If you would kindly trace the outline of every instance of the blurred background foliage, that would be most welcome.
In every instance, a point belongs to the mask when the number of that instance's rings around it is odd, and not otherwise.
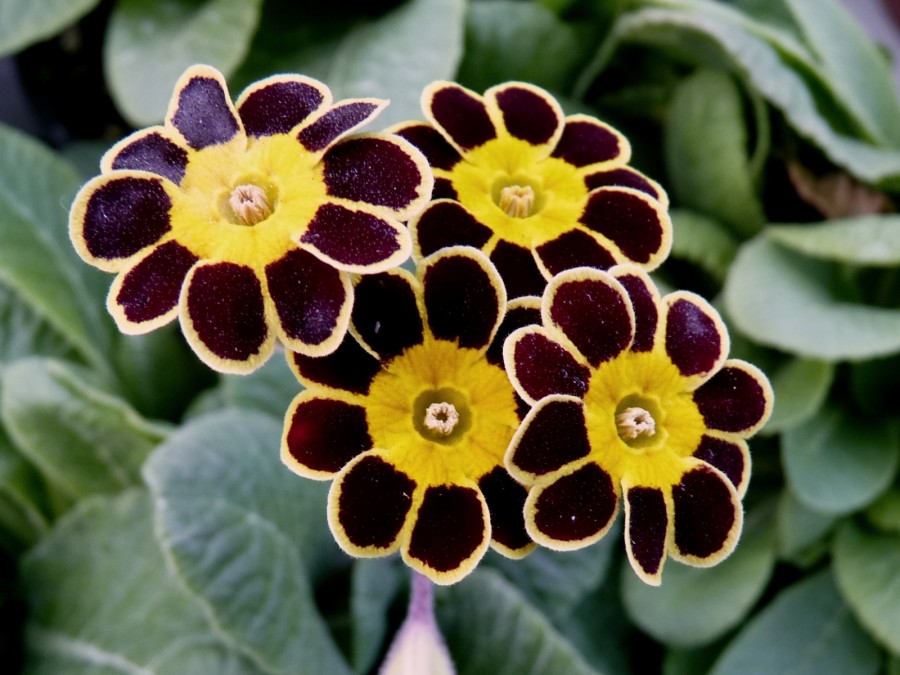
[[[645,586],[629,571],[618,530],[599,544],[570,555],[540,551],[518,563],[490,554],[476,574],[438,594],[438,615],[460,675],[597,674],[900,673],[900,216],[900,110],[889,55],[870,40],[838,0],[403,0],[325,4],[270,0],[0,0],[0,662],[26,673],[372,673],[402,617],[409,580],[396,559],[353,561],[336,549],[324,520],[326,486],[297,479],[280,466],[277,450],[283,413],[299,386],[278,358],[246,378],[212,375],[196,361],[174,326],[136,339],[118,335],[103,306],[109,278],[80,263],[67,241],[67,209],[80,183],[96,173],[101,151],[134,128],[161,122],[174,80],[190,63],[207,62],[226,72],[233,92],[271,72],[297,71],[321,78],[340,96],[383,96],[393,101],[376,126],[419,117],[418,93],[432,79],[454,79],[479,91],[506,79],[528,80],[552,91],[569,112],[586,111],[619,127],[633,142],[636,164],[670,191],[675,234],[672,257],[655,276],[662,286],[696,290],[716,303],[732,330],[733,354],[761,364],[771,377],[778,397],[773,418],[751,445],[754,465],[743,538],[734,555],[715,569],[699,570],[668,563],[660,589]]]

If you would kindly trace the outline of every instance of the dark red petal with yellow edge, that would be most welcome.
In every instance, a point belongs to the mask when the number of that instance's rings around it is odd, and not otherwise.
[[[582,115],[567,117],[562,135],[552,155],[577,167],[616,160],[626,162],[630,156],[630,149],[625,138],[611,127],[593,118]]]
[[[644,274],[634,271],[629,271],[628,266],[610,271],[625,288],[630,299],[635,318],[635,334],[631,347],[631,351],[638,352],[647,352],[653,350],[659,319],[658,294],[652,285],[652,281]]]
[[[609,276],[602,272],[585,268],[580,268],[555,277],[544,300],[551,322],[559,328],[589,362],[594,367],[615,357],[630,346],[634,334],[633,318],[630,312],[630,303],[623,289]]]
[[[426,114],[457,146],[464,150],[470,150],[496,138],[496,131],[481,97],[453,83],[443,83],[426,92],[423,102]]]
[[[573,228],[556,238],[537,247],[536,252],[542,263],[552,276],[564,270],[579,267],[590,267],[605,270],[616,264],[616,260],[612,253],[601,245],[593,236],[581,230]]]
[[[666,297],[665,351],[674,364],[684,376],[703,375],[710,372],[721,363],[728,349],[728,340],[725,328],[714,309],[699,297],[684,293],[677,293]]]
[[[455,485],[444,485],[428,488],[416,515],[416,521],[409,541],[408,552],[410,557],[422,563],[427,567],[440,573],[452,572],[469,559],[484,544],[489,532],[488,516],[476,489]]]
[[[569,474],[563,476],[543,489],[535,499],[533,521],[537,530],[550,540],[564,544],[574,544],[597,536],[610,526],[618,508],[618,497],[610,475],[595,463],[588,463]]]
[[[536,297],[524,297],[513,301],[507,305],[507,309],[500,326],[486,354],[487,360],[492,364],[503,367],[503,351],[505,339],[515,330],[529,325],[537,325],[541,324],[540,307],[540,299]]]
[[[338,400],[321,397],[306,397],[302,394],[289,411],[285,438],[286,448],[291,458],[298,464],[315,472],[336,473],[356,456],[372,447],[372,441],[368,432],[365,409],[361,406]]]
[[[523,514],[523,508],[528,491],[513,479],[504,468],[497,466],[479,480],[479,487],[488,505],[490,515],[493,541],[509,551],[517,551],[531,547],[533,543],[526,531]]]
[[[351,544],[360,548],[390,549],[394,547],[412,503],[412,497],[416,484],[411,478],[377,456],[370,455],[360,459],[340,480],[334,489],[340,489],[337,507],[337,521]]]
[[[612,169],[599,171],[585,177],[585,185],[590,191],[603,187],[626,187],[641,191],[660,202],[665,202],[667,198],[656,185],[640,172],[630,167],[625,166]]]
[[[427,320],[432,333],[438,339],[458,342],[459,346],[464,348],[483,349],[487,348],[500,322],[506,301],[502,286],[494,271],[489,267],[481,254],[480,259],[457,253],[449,255],[437,254],[423,263],[423,296]]]
[[[629,260],[644,265],[649,265],[665,247],[671,235],[668,218],[657,202],[646,195],[626,188],[601,188],[589,194],[588,202],[579,220],[582,224],[613,242]]]
[[[347,306],[351,301],[349,283],[345,283],[342,273],[325,263],[306,251],[295,249],[288,252],[280,259],[266,266],[265,273],[269,294],[272,299],[281,328],[286,337],[310,346],[320,345],[333,337],[336,331],[345,332],[347,324]]]
[[[524,329],[513,336],[507,347],[510,360],[507,371],[514,373],[521,392],[535,401],[552,394],[560,394],[583,397],[586,391],[591,372],[589,368],[577,362],[569,351],[537,327]]]
[[[491,230],[476,219],[459,202],[442,200],[430,203],[411,224],[421,256],[425,257],[441,249],[455,245],[465,245],[480,248],[486,244],[493,234]]]
[[[674,511],[674,543],[680,556],[701,560],[721,553],[734,535],[734,531],[739,522],[739,506],[733,488],[717,473],[708,467],[701,466],[688,471],[673,489]]]
[[[293,352],[289,356],[298,375],[304,383],[314,383],[359,394],[367,394],[373,379],[380,369],[380,363],[370,354],[362,348],[354,338],[347,336],[335,352],[322,357],[312,357]]]
[[[190,147],[197,150],[214,145],[226,143],[239,133],[240,125],[224,86],[224,80],[199,73],[212,69],[203,68],[198,72],[189,76],[177,92],[177,104],[170,118],[171,123],[183,136]]]
[[[660,489],[638,486],[625,489],[626,524],[625,531],[626,542],[633,562],[646,577],[655,578],[660,572],[666,553],[668,537],[669,519],[664,496]]]
[[[509,298],[543,294],[547,281],[542,274],[530,250],[500,239],[489,256],[503,279]]]
[[[319,252],[330,261],[351,268],[363,268],[380,264],[402,251],[404,239],[408,234],[404,228],[367,211],[355,210],[333,203],[325,203],[320,206],[299,241]]]
[[[590,449],[585,420],[583,403],[575,398],[554,396],[539,401],[523,422],[510,447],[510,461],[513,466],[523,472],[536,476],[547,474],[590,454]]]
[[[164,188],[161,179],[131,176],[97,180],[99,184],[89,196],[86,203],[81,226],[83,241],[88,253],[98,259],[114,260],[127,258],[155,243],[170,230],[170,216],[171,200]]]
[[[152,132],[139,135],[118,149],[110,164],[110,168],[114,170],[134,170],[154,173],[179,184],[184,176],[188,159],[187,151],[158,132]]]
[[[331,147],[323,157],[324,173],[323,177],[329,195],[354,201],[359,201],[396,210],[403,210],[418,198],[423,176],[418,165],[403,146],[395,139],[366,136],[345,140]]]
[[[549,142],[558,132],[563,123],[561,112],[549,95],[534,88],[513,83],[499,86],[490,90],[486,96],[494,99],[502,115],[505,128],[513,137],[521,139],[532,145],[542,145]]]
[[[740,491],[746,479],[748,471],[748,451],[745,441],[734,442],[704,434],[701,440],[699,447],[694,451],[693,456],[720,470],[729,480],[736,489]]]
[[[325,100],[322,90],[310,82],[297,78],[279,77],[271,82],[254,87],[250,92],[242,96],[238,109],[238,113],[249,136],[259,137],[287,133],[317,110]]]
[[[158,247],[125,274],[122,279],[115,296],[115,302],[130,323],[139,324],[151,321],[166,314],[176,308],[184,280],[190,269],[199,260],[190,251],[173,240]]]
[[[426,123],[411,123],[392,130],[393,132],[409,141],[424,154],[430,166],[436,169],[449,170],[461,159],[460,155],[444,138],[436,129]]]
[[[771,408],[771,391],[765,378],[756,368],[745,362],[730,360],[717,373],[694,392],[694,400],[706,423],[710,428],[733,433],[750,434],[765,421]]]
[[[187,288],[184,298],[186,317],[190,324],[189,337],[192,332],[201,345],[219,359],[234,361],[245,361],[260,353],[269,336],[261,284],[254,271],[248,267],[227,262],[211,263],[202,263],[195,266],[188,277]]]
[[[299,132],[298,139],[305,148],[312,152],[322,151],[339,138],[352,130],[368,121],[383,106],[375,101],[361,100],[357,101],[351,100],[337,104]]]
[[[352,323],[357,333],[366,345],[386,361],[400,354],[409,347],[422,343],[424,336],[423,324],[410,278],[400,273],[382,273],[362,277],[354,287],[355,299],[352,314]]]

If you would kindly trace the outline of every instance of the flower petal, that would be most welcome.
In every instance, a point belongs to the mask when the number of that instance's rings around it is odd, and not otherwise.
[[[602,538],[613,524],[618,507],[618,495],[616,487],[608,473],[595,463],[588,462],[546,484],[532,489],[526,501],[525,509],[526,529],[536,542],[554,550],[575,550],[591,544]]]
[[[562,135],[552,155],[577,167],[599,164],[614,166],[627,164],[631,156],[631,147],[626,137],[612,127],[590,116],[578,114],[566,118]]]
[[[422,107],[426,116],[454,147],[463,153],[496,138],[496,131],[488,113],[484,100],[477,94],[454,83],[439,81],[426,86],[422,96]]]
[[[298,395],[292,402],[285,416],[285,423],[281,446],[281,460],[294,472],[306,477],[317,479],[329,479],[357,456],[371,448],[372,442],[368,429],[365,407],[343,400],[317,395],[308,390]]]
[[[531,251],[523,247],[503,240],[499,240],[490,254],[490,258],[500,274],[510,298],[542,294],[547,282],[540,270]]]
[[[355,299],[352,315],[352,327],[361,342],[382,360],[387,361],[400,354],[409,347],[423,342],[424,330],[414,288],[416,282],[406,270],[395,270],[390,272],[364,276],[354,285]]]
[[[265,269],[266,286],[278,319],[279,337],[289,349],[313,356],[319,356],[334,351],[343,339],[349,325],[352,302],[352,286],[348,275],[335,269],[304,250],[294,249],[286,253],[282,258],[267,265]]]
[[[683,291],[667,294],[663,299],[665,315],[665,351],[674,364],[685,377],[694,377],[705,378],[719,368],[726,358],[729,348],[729,339],[727,330],[718,313],[707,301],[695,294]]]
[[[729,480],[735,488],[740,498],[745,494],[750,475],[750,467],[751,461],[746,441],[742,440],[728,440],[705,434],[701,439],[700,445],[694,452],[692,456],[703,461],[720,470]]]
[[[189,343],[202,360],[215,370],[231,373],[248,373],[260,366],[270,355],[274,345],[275,333],[269,329],[261,284],[255,272],[249,267],[226,262],[201,262],[194,266],[188,275],[180,300],[181,325]]]
[[[480,249],[489,241],[493,234],[491,230],[476,219],[459,202],[442,199],[431,203],[414,219],[410,225],[414,246],[415,255],[420,259],[447,247],[455,245],[465,245]]]
[[[589,194],[588,202],[580,218],[582,224],[613,242],[628,259],[650,270],[660,265],[670,252],[672,237],[672,224],[666,211],[658,202],[642,192],[628,188],[611,187],[598,189]]]
[[[427,322],[433,336],[441,340],[458,341],[459,347],[486,350],[499,326],[506,303],[506,293],[498,273],[481,252],[467,247],[452,247],[430,256],[421,263],[420,273],[424,290],[423,296]]]
[[[177,314],[179,296],[186,276],[191,268],[199,260],[190,251],[174,241],[169,241],[154,249],[131,269],[120,274],[112,285],[108,298],[108,309],[115,319],[120,330],[127,334],[139,334],[147,332],[170,322]]]
[[[315,383],[334,389],[343,390],[359,394],[366,394],[375,376],[380,370],[380,363],[352,337],[346,337],[337,350],[327,355],[318,357],[308,356],[293,352],[289,354],[288,359],[294,373],[303,384]]]
[[[534,543],[526,532],[523,514],[523,509],[527,494],[527,490],[513,479],[503,467],[496,467],[479,480],[479,487],[487,503],[491,521],[492,544],[497,551],[508,557],[521,558],[534,548]]]
[[[628,187],[645,193],[660,203],[665,210],[669,205],[668,195],[658,183],[632,167],[628,166],[622,166],[617,168],[603,169],[585,176],[585,184],[590,191],[603,187]]]
[[[628,294],[635,317],[635,336],[631,346],[631,352],[651,352],[655,345],[660,319],[661,298],[657,288],[645,271],[634,265],[627,264],[614,267],[608,271],[613,276],[622,284]]]
[[[334,203],[324,203],[319,207],[304,233],[298,239],[299,244],[327,263],[344,271],[368,274],[383,271],[401,264],[408,258],[411,250],[411,240],[407,228],[394,221],[362,208],[353,209]]]
[[[396,218],[403,220],[418,212],[432,193],[432,174],[423,156],[407,141],[395,137],[364,135],[345,140],[332,146],[323,157],[324,173],[323,177],[329,195],[353,201],[362,202],[390,209]]]
[[[629,347],[634,335],[634,316],[632,307],[625,289],[611,276],[601,271],[589,268],[578,268],[558,274],[549,284],[543,298],[542,314],[545,325],[555,326],[568,338],[593,367],[612,359]]]
[[[740,360],[733,359],[725,362],[722,368],[710,379],[698,388],[693,394],[694,400],[707,425],[713,429],[738,434],[745,437],[753,434],[763,425],[770,415],[774,398],[767,378],[757,367]]]
[[[491,533],[488,509],[483,496],[475,489],[458,485],[441,485],[427,488],[422,502],[417,511],[415,523],[409,540],[402,553],[405,562],[437,584],[451,584],[465,576],[475,567],[486,551]]]
[[[172,203],[161,178],[150,177],[145,174],[123,172],[95,178],[87,183],[76,196],[70,215],[70,237],[77,252],[85,261],[105,271],[118,271],[129,266],[129,259],[160,240],[171,229],[169,212]]]
[[[660,585],[663,565],[671,532],[671,525],[668,507],[663,493],[660,489],[640,486],[626,488],[624,492],[625,512],[625,536],[626,550],[633,569],[645,583],[655,586]]]
[[[286,134],[322,107],[330,105],[332,99],[330,90],[323,84],[311,78],[295,75],[278,75],[258,81],[246,89],[239,97],[237,103],[238,114],[248,135],[255,137],[260,137],[278,134]]]
[[[150,172],[171,180],[174,184],[179,184],[184,176],[188,160],[188,152],[169,137],[164,127],[152,127],[134,133],[121,140],[105,153],[101,161],[101,172],[106,173],[129,170]]]
[[[515,433],[507,451],[506,464],[514,478],[526,484],[532,483],[539,477],[557,470],[572,462],[587,456],[591,451],[588,439],[583,402],[579,399],[571,396],[552,395],[541,400],[532,408]]]
[[[488,362],[504,368],[503,348],[505,339],[516,329],[531,325],[537,325],[541,324],[540,305],[540,298],[533,296],[526,296],[512,300],[508,303],[504,317],[486,354]]]
[[[224,77],[219,71],[209,66],[198,65],[190,68],[183,74],[176,84],[174,94],[165,120],[179,132],[189,146],[196,151],[206,147],[226,143],[243,132],[242,127],[229,97]]]
[[[298,133],[298,139],[309,152],[321,152],[342,137],[373,119],[387,106],[387,101],[379,99],[355,99],[341,101],[313,120]]]
[[[331,487],[328,503],[328,521],[336,540],[345,551],[356,556],[374,556],[385,555],[398,548],[400,535],[403,530],[412,505],[412,497],[416,488],[416,482],[376,454],[366,453],[353,462]]]
[[[556,100],[540,88],[520,82],[512,82],[493,87],[486,92],[484,98],[488,105],[493,105],[500,111],[506,131],[512,136],[525,141],[534,146],[548,146],[548,150],[554,146],[563,132],[563,112]]]
[[[434,127],[422,122],[410,122],[388,130],[409,141],[424,154],[430,166],[435,169],[450,170],[461,160],[461,156]]]
[[[540,261],[551,277],[564,270],[579,267],[593,267],[598,269],[605,270],[617,263],[616,259],[612,252],[599,243],[594,236],[582,230],[573,228],[554,239],[542,244],[536,248],[536,253]]]
[[[683,563],[704,567],[714,565],[730,554],[736,545],[742,527],[743,517],[742,508],[733,487],[722,474],[706,465],[700,465],[685,473],[680,483],[673,488],[674,516],[674,544],[672,555]]]
[[[590,369],[578,362],[572,354],[555,339],[555,335],[549,330],[541,326],[530,326],[516,331],[505,341],[504,356],[506,368],[517,391],[527,402],[533,404],[544,397],[553,394],[561,394],[582,398],[586,392],[591,373]]]

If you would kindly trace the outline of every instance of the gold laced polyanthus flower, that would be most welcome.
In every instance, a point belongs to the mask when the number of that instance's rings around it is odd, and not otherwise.
[[[292,354],[291,365],[306,389],[296,397],[286,414],[281,459],[298,474],[315,479],[334,479],[329,495],[328,522],[339,545],[352,556],[384,556],[400,548],[404,562],[439,585],[456,582],[475,568],[490,544],[505,556],[521,557],[534,547],[523,525],[524,488],[513,480],[504,468],[504,455],[519,421],[519,403],[502,365],[502,339],[513,329],[540,319],[536,299],[520,300],[507,307],[505,290],[498,273],[483,254],[468,247],[452,247],[429,257],[418,269],[416,278],[402,269],[363,277],[357,283],[351,330],[357,340],[348,338],[335,353],[318,359]]]
[[[542,325],[519,328],[504,343],[504,362],[518,393],[532,406],[510,446],[505,463],[513,476],[530,488],[524,511],[527,530],[537,543],[559,550],[577,549],[595,542],[609,530],[623,498],[625,513],[625,545],[631,565],[643,581],[658,586],[667,554],[684,563],[699,566],[715,565],[734,549],[742,527],[741,500],[749,480],[750,459],[746,440],[769,418],[773,397],[768,380],[756,367],[737,359],[726,360],[730,340],[718,313],[698,295],[679,291],[661,297],[646,273],[634,265],[618,265],[606,272],[587,268],[569,270],[554,277],[542,298]]]
[[[422,108],[430,123],[405,123],[392,130],[413,143],[427,155],[435,174],[434,200],[413,222],[414,255],[418,259],[451,244],[471,245],[484,251],[500,271],[510,296],[540,295],[548,279],[561,270],[582,266],[606,269],[617,263],[633,262],[650,271],[666,259],[672,243],[667,195],[657,183],[627,165],[632,151],[626,138],[612,127],[586,114],[565,116],[555,98],[536,86],[515,81],[492,87],[481,96],[454,83],[438,81],[428,86],[422,94]]]
[[[425,158],[411,144],[393,135],[346,135],[378,114],[387,102],[375,99],[344,100],[333,104],[329,88],[312,78],[290,75],[272,76],[248,87],[233,106],[222,74],[207,65],[189,68],[177,82],[164,125],[138,131],[115,145],[101,160],[101,175],[86,184],[75,199],[70,216],[70,235],[76,249],[85,262],[117,274],[106,303],[122,332],[142,334],[179,318],[190,345],[211,368],[226,372],[250,372],[270,356],[277,337],[288,349],[311,355],[327,354],[337,348],[346,333],[353,299],[350,273],[374,274],[404,262],[412,247],[405,221],[421,209],[431,192],[433,179]]]

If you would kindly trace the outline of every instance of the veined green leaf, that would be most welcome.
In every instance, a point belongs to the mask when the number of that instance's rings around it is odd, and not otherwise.
[[[100,0],[4,0],[0,5],[0,55],[12,54],[31,44],[50,37],[66,28],[96,7]]]
[[[781,245],[807,255],[828,260],[866,266],[891,267],[900,265],[900,215],[868,215],[852,218],[830,220],[819,224],[781,224],[769,226],[764,233]]]
[[[775,402],[772,415],[761,432],[766,435],[776,434],[800,424],[808,419],[819,410],[826,398],[834,376],[834,365],[826,361],[811,359],[792,358],[769,375],[775,395]]]
[[[697,212],[681,209],[672,209],[670,213],[674,231],[671,255],[698,265],[717,280],[722,282],[737,252],[738,241],[730,232],[717,221]]]

